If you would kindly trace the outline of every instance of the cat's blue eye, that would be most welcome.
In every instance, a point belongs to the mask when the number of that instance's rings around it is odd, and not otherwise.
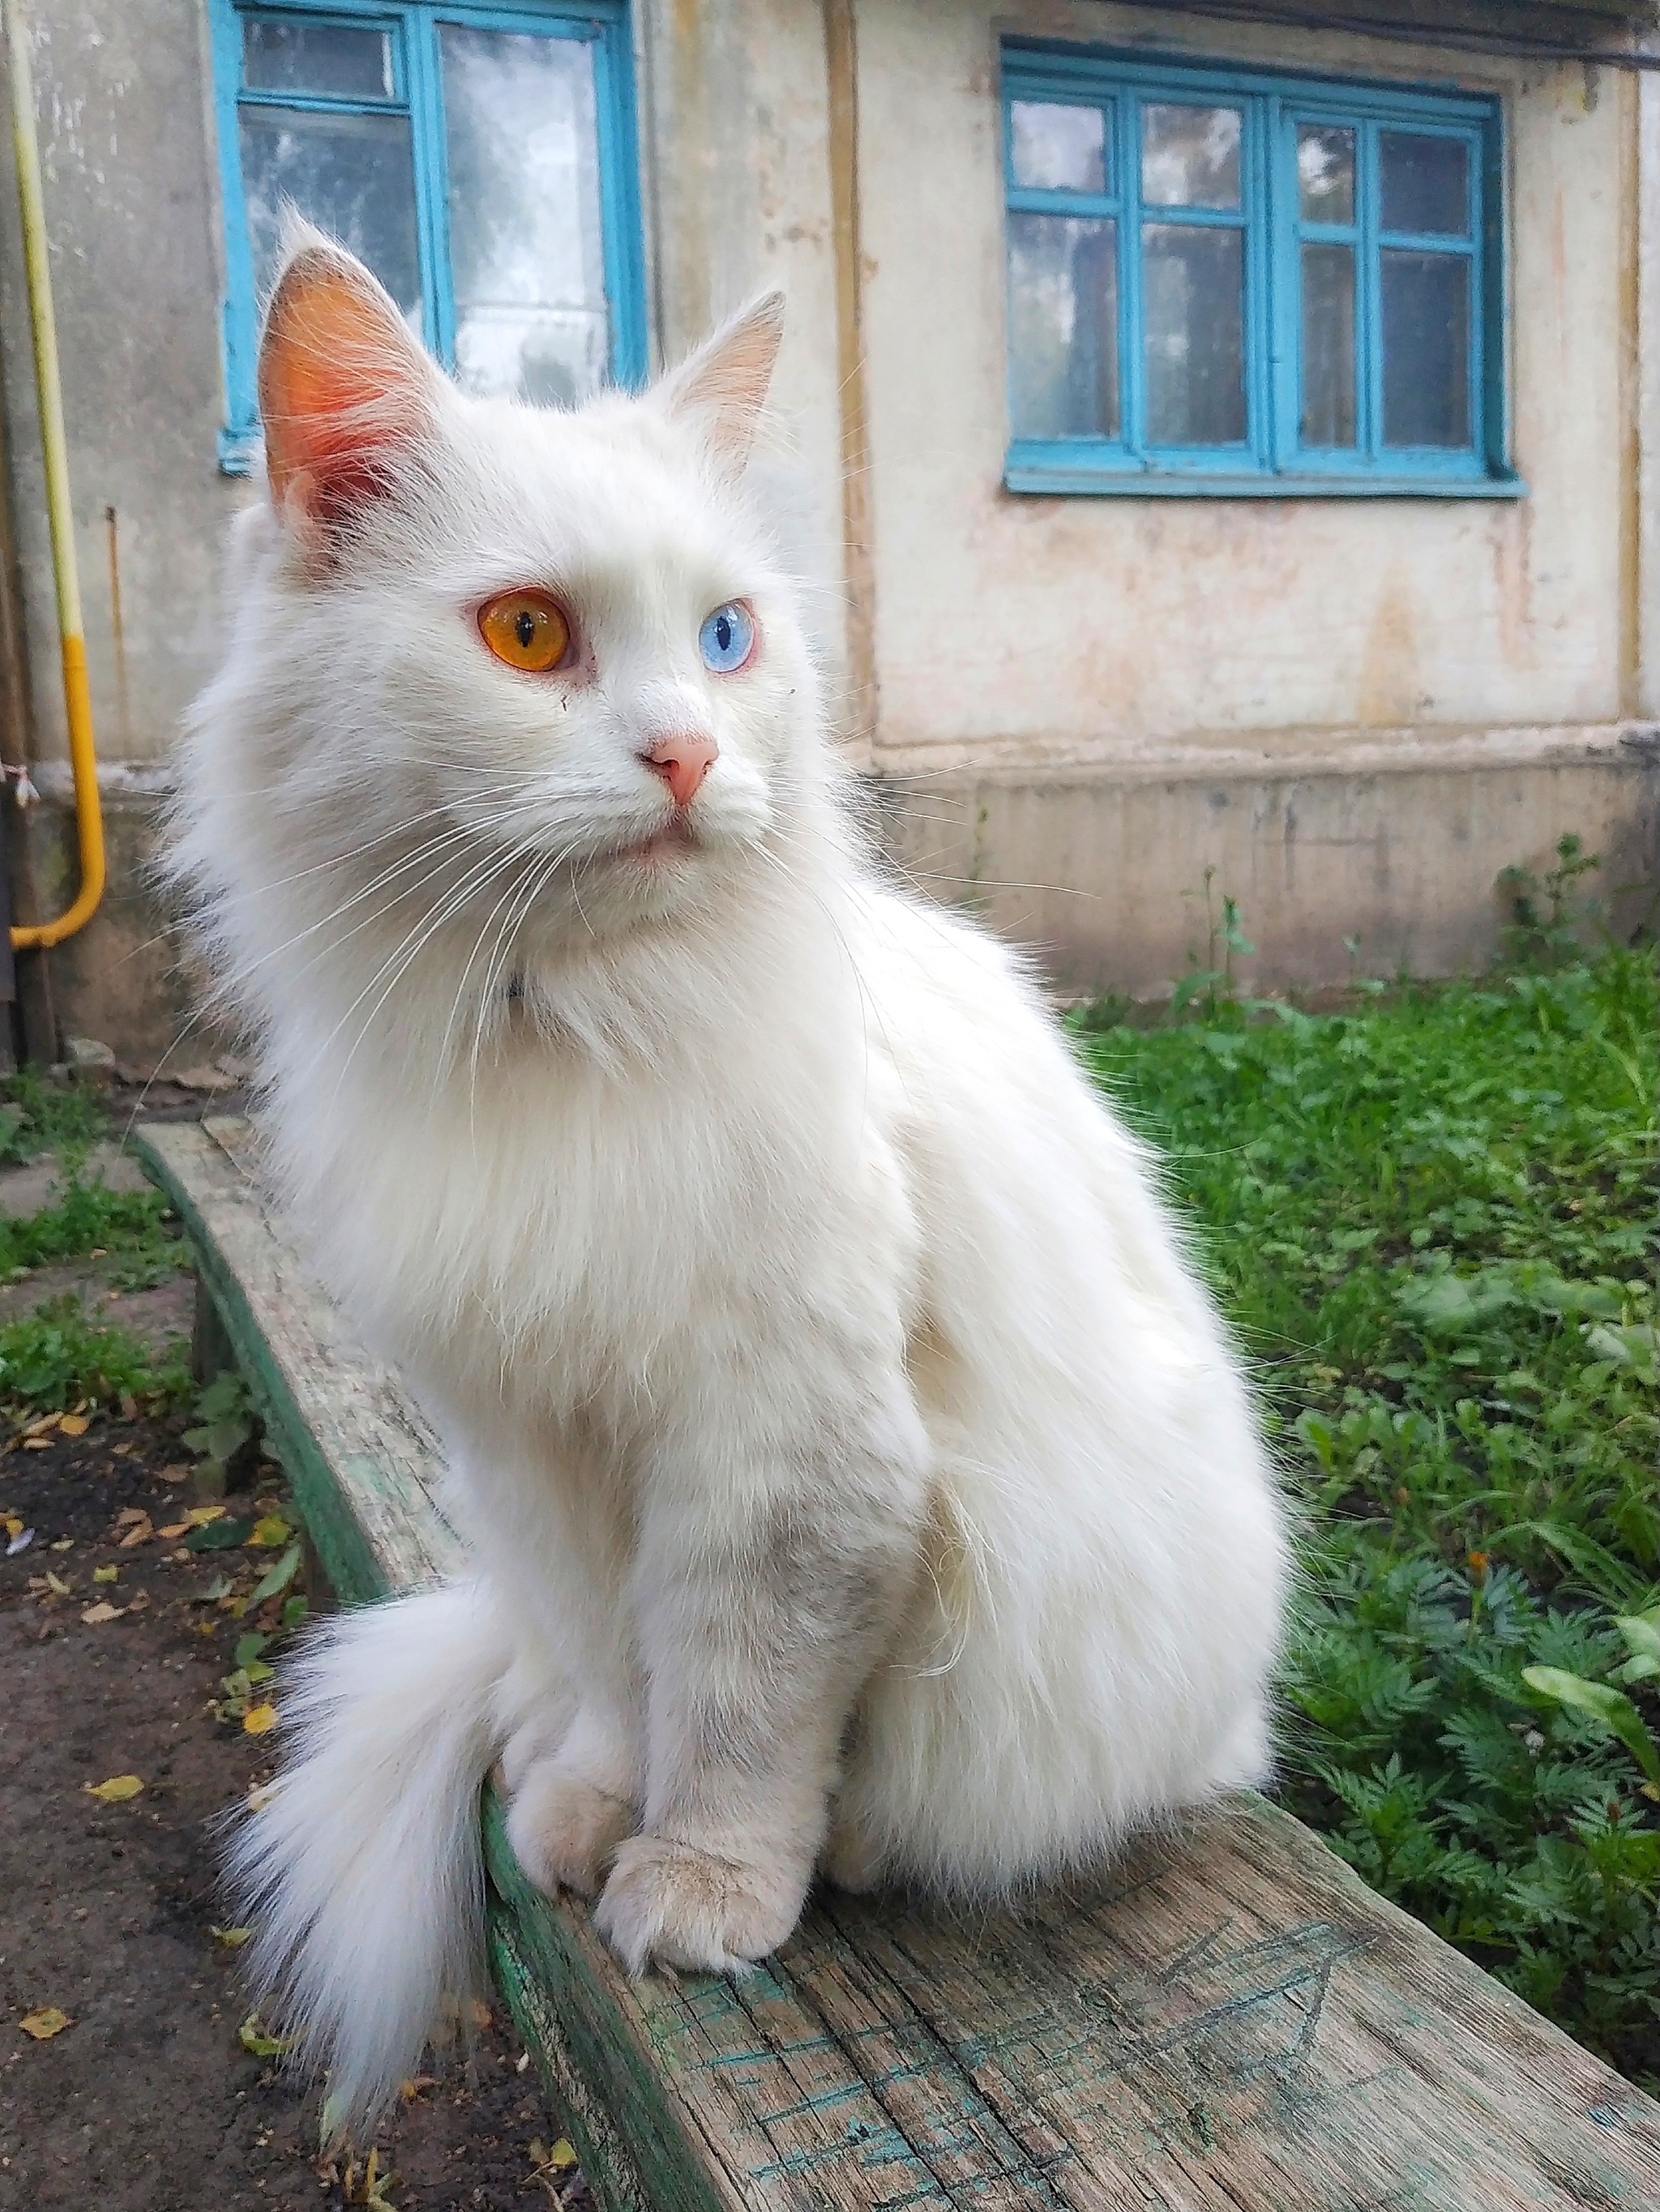
[[[700,630],[699,643],[704,664],[714,673],[730,673],[742,668],[750,659],[755,643],[756,628],[753,615],[739,602],[732,602],[717,609],[707,617]]]

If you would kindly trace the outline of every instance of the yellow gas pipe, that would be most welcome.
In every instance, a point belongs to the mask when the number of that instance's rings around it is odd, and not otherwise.
[[[3,0],[9,70],[14,137],[60,638],[63,682],[76,812],[81,874],[79,894],[65,912],[49,922],[14,927],[9,934],[15,948],[52,946],[80,929],[97,908],[106,881],[106,856],[74,538],[67,456],[50,277],[29,42],[17,0]]]

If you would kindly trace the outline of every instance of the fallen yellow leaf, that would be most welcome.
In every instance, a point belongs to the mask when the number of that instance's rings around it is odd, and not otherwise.
[[[15,1516],[8,1514],[0,1516],[0,1527],[3,1528],[9,1538],[21,1534],[25,1525],[22,1520]]]
[[[286,1544],[292,1533],[289,1524],[279,1516],[272,1515],[261,1517],[256,1523],[247,1540],[249,1546],[258,1547],[272,1547]]]
[[[46,2007],[26,2014],[18,2023],[23,2032],[37,2040],[48,2039],[59,2033],[70,2024],[69,2018],[58,2007]]]
[[[123,1802],[138,1795],[145,1786],[142,1778],[134,1773],[114,1776],[97,1785],[83,1785],[87,1792],[105,1803]]]
[[[578,2163],[577,2154],[569,2139],[562,2136],[555,2142],[548,2152],[546,2164],[556,2170],[564,2170]]]
[[[276,1706],[268,1701],[252,1707],[244,1716],[242,1725],[245,1732],[258,1735],[267,1732],[276,1724],[277,1715]]]
[[[83,1610],[81,1617],[84,1625],[101,1625],[122,1616],[127,1608],[113,1607],[106,1601],[100,1601]]]
[[[216,1941],[225,1947],[233,1948],[239,1948],[249,1940],[254,1931],[249,1927],[224,1928],[210,1924],[210,1934]]]
[[[88,1418],[85,1414],[73,1413],[65,1413],[60,1419],[58,1425],[62,1433],[73,1437],[78,1437],[86,1431],[89,1425]]]
[[[119,1569],[114,1564],[95,1567],[93,1571],[92,1579],[98,1583],[112,1583],[118,1580]]]
[[[131,1526],[119,1540],[119,1547],[131,1548],[150,1538],[154,1532],[151,1522],[147,1516]]]
[[[196,1506],[188,1510],[184,1517],[187,1525],[194,1527],[204,1525],[223,1516],[228,1510],[222,1503]]]
[[[49,1570],[44,1579],[46,1587],[54,1595],[65,1596],[71,1595],[72,1584]]]
[[[174,1541],[186,1533],[191,1524],[187,1522],[179,1522],[161,1527],[156,1533],[161,1539]]]

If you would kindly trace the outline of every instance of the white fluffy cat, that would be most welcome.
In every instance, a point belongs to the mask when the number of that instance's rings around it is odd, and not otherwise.
[[[475,1977],[481,1924],[477,1791],[501,1758],[516,1852],[536,1882],[582,1891],[623,1960],[730,1971],[788,1936],[813,1876],[990,1895],[1098,1862],[1134,1826],[1264,1774],[1265,1702],[1287,1570],[1280,1511],[1237,1365],[1158,1198],[1148,1159],[1083,1077],[1019,964],[978,927],[885,887],[848,826],[800,604],[745,465],[781,331],[779,301],[764,299],[651,392],[558,414],[460,395],[411,342],[392,303],[350,255],[303,234],[277,286],[260,357],[270,493],[238,525],[229,649],[188,729],[173,849],[222,978],[258,1033],[277,1173],[306,1248],[356,1323],[406,1375],[445,1434],[469,1578],[330,1622],[289,1674],[286,1772],[237,1845],[238,1874],[261,1925],[255,1974],[333,2074],[336,2110],[367,2118],[412,2067],[442,1998]]]

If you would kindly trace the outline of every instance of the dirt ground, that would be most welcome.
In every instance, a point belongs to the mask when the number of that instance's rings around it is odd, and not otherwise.
[[[502,2016],[483,2028],[472,2062],[416,2086],[378,2142],[376,2179],[318,2161],[319,2091],[244,2047],[235,1949],[219,1942],[210,1823],[269,1771],[273,1741],[215,1713],[236,1638],[255,1624],[229,1610],[271,1551],[185,1551],[173,1530],[195,1501],[179,1438],[184,1420],[109,1423],[99,1416],[81,1437],[51,1431],[37,1449],[18,1443],[0,1456],[0,1511],[35,1531],[25,1550],[0,1562],[0,2212],[229,2212],[367,2204],[401,2212],[496,2211],[553,2203],[589,2207],[580,2174],[538,2164],[556,2138],[532,2070]],[[139,1792],[106,1803],[88,1790],[125,1775],[141,1778]],[[54,2011],[68,2024],[37,2039],[20,2023],[55,2027]]]

